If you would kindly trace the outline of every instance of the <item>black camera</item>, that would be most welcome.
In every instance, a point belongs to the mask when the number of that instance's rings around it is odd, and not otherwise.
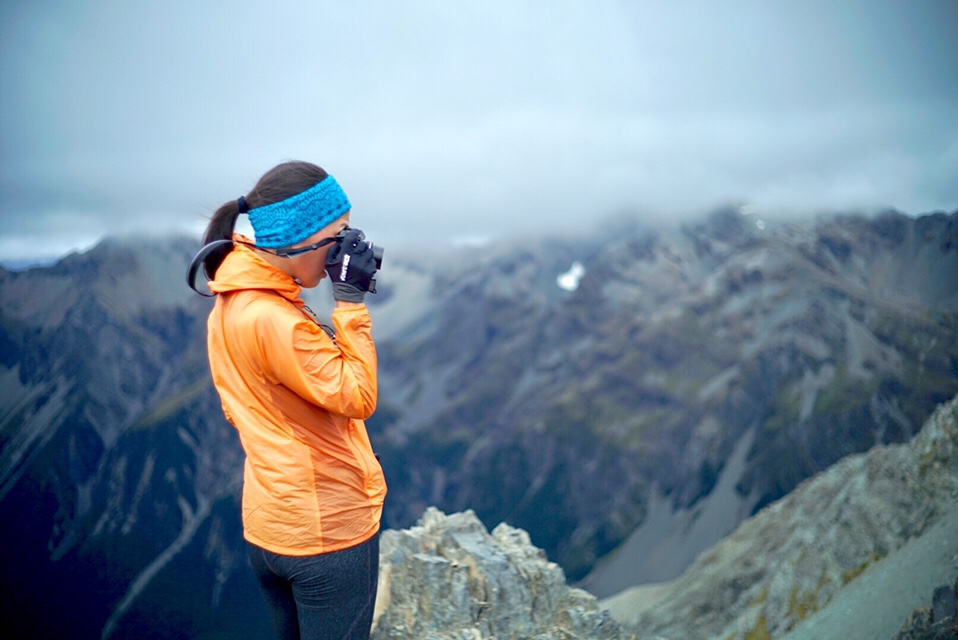
[[[367,241],[373,252],[373,256],[375,261],[377,270],[381,269],[384,252],[384,248]],[[335,236],[336,243],[342,242],[345,237],[347,232],[354,229],[350,227],[346,227]],[[365,242],[365,235],[360,229],[361,240]]]

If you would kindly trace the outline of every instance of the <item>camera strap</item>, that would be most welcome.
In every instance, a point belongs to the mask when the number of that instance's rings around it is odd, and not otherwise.
[[[196,286],[195,280],[200,267],[204,263],[206,258],[214,251],[227,245],[233,245],[234,241],[230,239],[221,239],[209,243],[201,248],[191,261],[188,267],[187,274],[187,283],[190,288],[203,297],[215,297],[216,294],[202,292]]]
[[[215,297],[217,294],[205,293],[197,288],[195,280],[201,265],[203,265],[206,258],[214,251],[224,246],[234,244],[234,240],[224,239],[220,239],[212,242],[202,247],[193,258],[188,266],[187,275],[187,283],[190,288],[203,297]],[[320,321],[313,311],[305,304],[301,308],[292,301],[287,299],[298,311],[321,328],[335,343],[336,339],[335,332],[333,328]]]
[[[335,345],[336,341],[336,337],[335,330],[327,324],[323,323],[308,305],[304,304],[300,306],[288,298],[284,298],[298,310],[304,316],[320,327],[330,338]]]

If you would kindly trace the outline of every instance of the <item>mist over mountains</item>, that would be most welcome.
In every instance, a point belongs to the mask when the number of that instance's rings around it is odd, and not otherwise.
[[[384,526],[408,528],[432,505],[448,513],[471,508],[490,529],[502,521],[520,529],[574,580],[605,596],[640,583],[671,579],[748,517],[846,456],[911,439],[937,405],[958,394],[958,212],[912,218],[892,211],[877,217],[837,216],[761,228],[754,218],[729,209],[687,226],[649,229],[624,225],[583,239],[540,239],[475,252],[387,254],[372,311],[381,360],[381,406],[368,425],[390,481]],[[183,279],[196,239],[140,242],[110,240],[49,267],[0,272],[0,513],[6,523],[2,548],[3,619],[23,621],[24,637],[216,637],[257,637],[266,632],[265,612],[246,566],[238,509],[242,454],[210,383],[205,350],[205,319],[210,303],[187,290]],[[615,576],[599,561],[636,535],[673,556]],[[571,287],[556,281],[579,263]]]

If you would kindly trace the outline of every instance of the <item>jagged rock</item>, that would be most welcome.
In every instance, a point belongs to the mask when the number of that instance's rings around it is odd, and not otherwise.
[[[936,589],[933,599],[932,616],[932,621],[936,623],[950,621],[958,625],[958,579],[955,584],[948,586],[943,586]]]
[[[944,585],[935,590],[932,607],[922,607],[913,611],[894,640],[958,640],[958,579],[951,585]]]
[[[546,559],[544,552],[532,545],[526,532],[502,523],[490,533],[472,511],[447,515],[430,507],[413,529],[384,531],[381,540],[381,567],[374,640],[480,640],[484,638],[505,638],[545,640],[549,638],[609,640],[624,640],[628,637],[606,611],[600,610],[593,595],[566,584],[563,569]]]

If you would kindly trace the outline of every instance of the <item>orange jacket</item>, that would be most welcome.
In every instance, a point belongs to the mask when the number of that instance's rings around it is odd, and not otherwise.
[[[212,374],[227,420],[237,428],[246,457],[242,508],[245,539],[277,554],[300,556],[341,550],[365,541],[378,531],[386,489],[383,472],[373,453],[363,421],[375,411],[377,396],[377,357],[371,334],[371,321],[366,308],[337,308],[331,315],[336,334],[335,342],[304,311],[299,286],[286,274],[267,263],[251,249],[238,243],[219,268],[209,288],[219,294],[208,320],[208,350]]]

